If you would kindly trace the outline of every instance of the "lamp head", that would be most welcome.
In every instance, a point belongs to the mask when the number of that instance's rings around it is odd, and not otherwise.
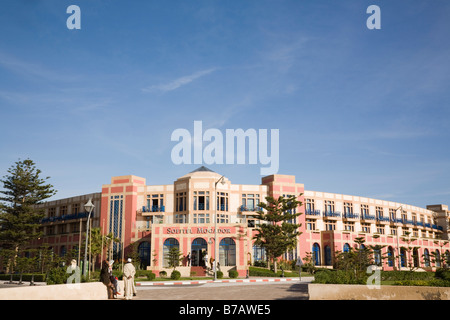
[[[88,212],[92,211],[93,210],[95,206],[94,205],[92,202],[92,198],[90,198],[88,202],[84,205],[85,210]]]

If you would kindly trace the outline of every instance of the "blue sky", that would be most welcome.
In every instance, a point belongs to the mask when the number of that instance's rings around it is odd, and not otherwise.
[[[425,1],[398,0],[292,1],[152,1],[19,0],[2,3],[0,14],[0,151],[0,176],[5,175],[8,168],[20,158],[34,160],[58,191],[56,199],[97,191],[114,176],[132,174],[147,178],[147,184],[168,184],[200,165],[173,165],[170,152],[176,143],[169,139],[176,128],[193,129],[194,120],[202,120],[205,128],[230,129],[280,129],[280,174],[291,174],[308,189],[364,196],[422,206],[438,203],[450,204],[450,18],[450,2],[445,0]],[[232,165],[208,165],[214,171],[226,175],[233,183],[260,184],[260,164]],[[73,3],[81,8],[81,30],[68,30],[66,8]],[[373,3],[381,8],[381,30],[368,30],[366,8]]]

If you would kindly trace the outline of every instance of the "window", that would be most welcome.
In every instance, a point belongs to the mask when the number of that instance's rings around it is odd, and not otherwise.
[[[395,222],[396,220],[396,213],[395,209],[391,208],[390,207],[389,212],[391,222]]]
[[[326,226],[326,230],[328,231],[332,231],[336,229],[336,221],[327,221],[325,225]]]
[[[369,209],[368,205],[364,204],[362,204],[361,207],[361,213],[362,217],[368,216],[369,214]]]
[[[194,213],[193,223],[196,224],[210,223],[210,214],[198,213]]]
[[[175,223],[188,223],[187,215],[185,214],[175,214]]]
[[[362,231],[362,232],[366,233],[370,233],[371,232],[370,229],[370,224],[368,223],[361,223]]]
[[[325,213],[330,213],[336,211],[333,209],[335,209],[334,205],[334,201],[329,200],[325,200]]]
[[[320,247],[318,243],[314,243],[313,245],[312,252],[312,256],[314,263],[316,266],[321,264],[320,259]]]
[[[325,248],[325,265],[330,266],[332,265],[332,255],[330,246],[326,245]]]
[[[167,268],[169,267],[168,260],[168,255],[170,251],[173,247],[175,247],[179,249],[179,241],[174,238],[169,238],[165,240],[163,246],[163,266]]]
[[[315,209],[314,199],[305,199],[306,205],[306,214],[314,213]]]
[[[423,256],[424,258],[424,263],[426,267],[430,267],[430,255],[428,249],[425,249],[424,252]]]
[[[266,255],[265,248],[263,248],[259,246],[253,245],[253,261],[265,261],[266,259]]]
[[[62,216],[67,215],[68,211],[67,213],[67,207],[68,206],[64,205],[60,207],[59,216]]]
[[[176,202],[175,211],[177,212],[186,211],[186,204],[187,200],[186,196],[186,192],[182,192],[180,193],[176,193]]]
[[[145,241],[139,244],[138,249],[140,264],[141,267],[144,271],[148,265],[149,266],[150,266],[151,256],[150,252],[151,254],[150,243]]]
[[[236,246],[234,240],[231,238],[225,238],[220,241],[219,246],[219,260],[220,266],[235,266],[236,264]]]
[[[350,247],[348,243],[345,243],[343,247],[343,251],[344,253],[348,253],[350,251]]]
[[[344,214],[353,214],[353,204],[348,202],[344,202]]]
[[[258,208],[257,208],[260,202],[260,195],[258,194],[242,194],[242,203],[241,210],[244,211],[258,211]],[[228,196],[228,194],[225,195]]]
[[[306,219],[306,222],[307,230],[311,230],[311,231],[316,229],[316,220],[314,219]]]
[[[385,233],[385,227],[382,225],[378,225],[376,226],[377,230],[377,234],[378,233],[382,235],[386,234]]]
[[[50,208],[48,210],[48,217],[55,217],[56,213],[56,208],[54,207]]]
[[[147,206],[146,210],[149,212],[163,212],[165,211],[164,200],[164,194],[150,194],[148,195],[147,196]],[[182,211],[184,210],[179,210]]]
[[[217,223],[229,223],[229,215],[227,214],[217,214]]]
[[[376,208],[376,217],[378,218],[382,218],[383,216],[383,208],[378,206]]]
[[[194,191],[194,199],[193,210],[200,210],[198,211],[209,210],[210,208],[210,200],[209,191]]]
[[[217,199],[216,197],[217,205],[217,211],[228,211],[228,193],[222,192],[217,192]],[[254,204],[253,207],[254,209]]]
[[[345,231],[354,232],[354,222],[345,222],[344,225],[344,229]]]
[[[79,213],[80,205],[78,204],[72,204],[72,214],[77,214]]]

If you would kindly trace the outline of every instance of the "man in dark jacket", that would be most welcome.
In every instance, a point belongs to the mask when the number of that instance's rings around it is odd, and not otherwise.
[[[114,297],[113,285],[111,282],[110,277],[111,275],[109,269],[109,265],[107,261],[103,261],[102,268],[100,274],[100,281],[105,285],[107,289],[107,293],[108,299],[113,299]]]

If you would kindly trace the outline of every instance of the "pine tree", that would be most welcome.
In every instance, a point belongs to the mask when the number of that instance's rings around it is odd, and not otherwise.
[[[274,265],[274,271],[277,272],[277,267],[276,260],[288,250],[296,248],[298,236],[301,234],[298,229],[302,224],[291,223],[302,213],[294,211],[297,207],[302,205],[301,201],[298,201],[296,196],[291,196],[285,197],[281,196],[277,199],[270,197],[266,197],[267,203],[260,203],[258,206],[267,212],[259,211],[257,218],[263,222],[255,229],[258,233],[254,236],[255,244],[265,249],[269,260],[272,260]]]
[[[35,164],[32,160],[28,159],[23,161],[17,161],[8,171],[8,175],[4,176],[0,181],[3,185],[4,190],[0,191],[3,196],[0,197],[0,245],[5,249],[14,250],[17,255],[22,248],[40,236],[38,229],[40,222],[44,215],[43,210],[39,210],[35,207],[46,199],[54,195],[56,192],[51,184],[46,184],[46,180],[50,177],[40,178],[41,171],[36,168]]]

